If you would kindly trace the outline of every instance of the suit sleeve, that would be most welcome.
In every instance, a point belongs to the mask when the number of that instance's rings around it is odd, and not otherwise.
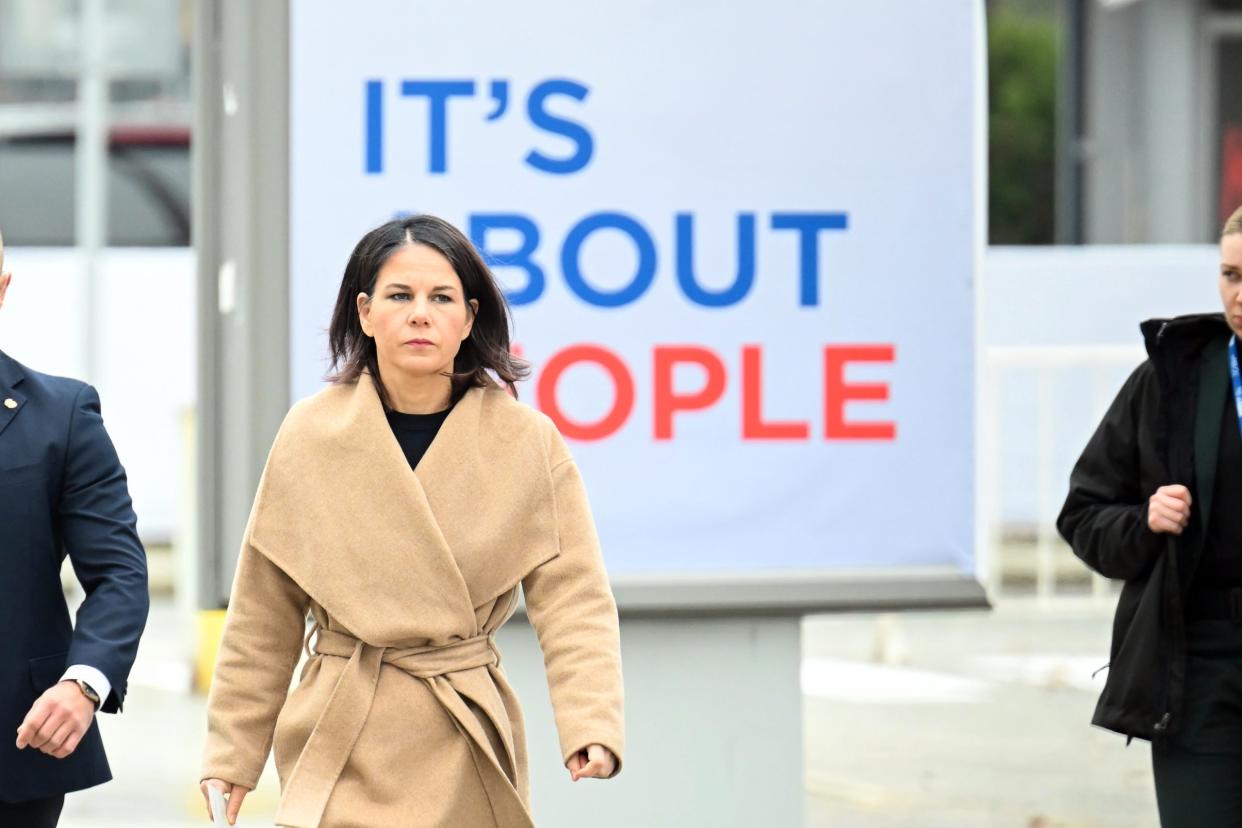
[[[1141,491],[1141,431],[1145,419],[1151,416],[1159,402],[1154,371],[1149,363],[1144,363],[1128,379],[1089,441],[1071,474],[1069,492],[1057,522],[1058,530],[1074,551],[1090,568],[1108,578],[1133,580],[1147,572],[1165,547],[1166,539],[1150,529],[1147,523],[1147,504],[1152,493]]]
[[[103,423],[98,395],[93,387],[85,386],[77,394],[68,436],[65,469],[57,517],[65,550],[86,596],[78,611],[73,637],[65,663],[92,666],[106,677],[112,689],[99,708],[104,712],[119,712],[123,705],[128,677],[149,612],[149,597],[146,555],[138,537],[126,475]]]
[[[554,438],[551,468],[560,553],[531,572],[523,581],[527,612],[541,645],[564,761],[591,744],[601,744],[615,754],[619,773],[624,747],[623,696],[618,618],[583,480],[558,433]]]
[[[287,574],[246,541],[241,550],[208,701],[207,712],[208,731],[201,779],[216,778],[253,789],[257,784],[271,748],[277,717],[285,701],[303,641],[310,598]]]

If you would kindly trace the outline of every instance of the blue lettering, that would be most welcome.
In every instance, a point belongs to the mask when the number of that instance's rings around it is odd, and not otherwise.
[[[536,169],[546,173],[564,175],[580,171],[588,165],[593,155],[593,139],[589,131],[579,123],[552,115],[545,110],[545,102],[552,96],[563,95],[583,102],[590,90],[581,84],[567,80],[547,80],[535,86],[528,100],[528,116],[533,125],[548,132],[568,138],[576,144],[576,151],[568,158],[554,158],[533,149],[526,157],[526,162]]]
[[[509,88],[507,80],[493,80],[491,84],[491,97],[496,103],[496,109],[486,117],[487,121],[493,121],[501,117],[507,110],[509,98],[508,93]]]
[[[796,229],[800,237],[800,304],[804,307],[813,307],[819,305],[819,254],[818,233],[823,230],[845,230],[848,226],[848,214],[841,212],[832,213],[774,213],[772,217],[772,229]]]
[[[653,282],[656,269],[656,250],[651,235],[636,219],[621,213],[607,212],[589,215],[576,224],[567,235],[562,251],[562,266],[566,283],[575,294],[587,303],[600,307],[620,307],[636,301],[643,295]],[[599,291],[586,282],[580,270],[580,248],[591,234],[602,229],[618,229],[632,240],[637,250],[639,259],[636,273],[629,284],[619,290],[611,292]]]
[[[402,82],[402,95],[408,97],[427,97],[429,105],[429,133],[430,157],[429,172],[435,174],[444,174],[447,168],[446,154],[447,138],[447,101],[452,96],[469,97],[475,95],[475,85],[473,81],[466,80],[454,81],[407,81]]]
[[[681,213],[676,216],[677,276],[682,291],[692,302],[707,307],[726,307],[736,304],[746,297],[753,285],[755,274],[755,245],[756,221],[753,213],[738,214],[738,270],[734,282],[724,290],[714,291],[703,288],[697,281],[694,274],[694,245],[693,214]]]
[[[375,174],[383,172],[383,82],[379,80],[366,81],[365,126],[365,170],[367,174]]]
[[[540,235],[538,227],[532,219],[524,215],[499,213],[495,214],[472,214],[469,219],[469,236],[490,268],[518,268],[526,271],[528,278],[527,284],[521,290],[505,292],[509,303],[515,306],[533,303],[541,297],[546,283],[544,270],[530,258],[539,245]],[[496,253],[487,246],[487,235],[490,230],[516,230],[522,237],[521,246],[515,251]]]

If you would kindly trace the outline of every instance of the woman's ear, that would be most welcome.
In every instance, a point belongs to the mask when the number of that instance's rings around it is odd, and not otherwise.
[[[369,318],[370,304],[370,297],[364,292],[360,292],[356,298],[357,309],[361,326],[365,335],[369,337],[373,337]]]
[[[467,304],[470,309],[465,327],[461,339],[463,341],[468,338],[472,330],[475,319],[476,319],[479,307],[479,303],[477,299],[470,299]]]

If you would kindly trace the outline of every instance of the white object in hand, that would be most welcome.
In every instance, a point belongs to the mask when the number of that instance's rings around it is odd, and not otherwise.
[[[228,828],[228,824],[226,814],[227,804],[223,793],[218,787],[209,784],[207,787],[210,805],[213,818],[213,824],[219,828]]]

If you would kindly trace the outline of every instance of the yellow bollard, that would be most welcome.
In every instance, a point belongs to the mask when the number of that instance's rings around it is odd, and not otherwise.
[[[205,696],[209,692],[218,651],[222,637],[224,623],[226,614],[226,610],[200,610],[197,616],[197,631],[198,635],[194,676],[194,689]]]

